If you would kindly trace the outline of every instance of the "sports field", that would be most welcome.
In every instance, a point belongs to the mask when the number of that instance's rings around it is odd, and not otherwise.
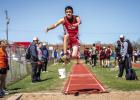
[[[8,88],[10,93],[11,94],[7,96],[9,97],[14,95],[12,94],[18,93],[22,94],[23,93],[42,93],[43,96],[46,95],[48,96],[47,93],[53,93],[48,95],[53,95],[54,97],[51,98],[55,98],[55,96],[60,96],[63,97],[62,91],[63,93],[64,86],[68,79],[59,79],[58,73],[58,69],[63,67],[63,64],[59,64],[55,65],[51,65],[48,67],[49,72],[43,73],[42,72],[41,78],[42,76],[42,80],[41,82],[32,84],[30,80],[30,76],[28,76],[22,80],[19,81],[8,86]],[[89,65],[87,65],[87,68],[94,73],[95,76],[96,74],[96,78],[104,85],[108,92],[115,96],[121,94],[127,95],[128,94],[126,93],[127,91],[129,95],[130,93],[130,97],[134,95],[131,94],[137,95],[137,97],[139,93],[140,95],[139,89],[140,91],[140,84],[139,80],[133,81],[126,81],[124,77],[122,78],[118,78],[116,77],[118,72],[117,67],[115,68],[103,68],[99,66],[97,66],[94,68],[93,68]],[[71,75],[70,74],[70,72],[69,72],[73,63],[70,63],[66,68],[67,72],[67,76]],[[140,77],[140,68],[134,68],[136,71],[138,77]],[[109,93],[104,93],[106,94],[100,94],[105,96]],[[27,94],[25,94],[29,96],[26,97],[29,97],[30,96]],[[25,96],[22,97],[25,98]],[[25,99],[20,99],[23,100]],[[89,98],[88,100],[90,100]],[[138,100],[137,98],[136,100]],[[86,96],[85,97],[86,99]]]

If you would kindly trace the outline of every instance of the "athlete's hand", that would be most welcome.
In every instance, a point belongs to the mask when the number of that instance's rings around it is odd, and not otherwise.
[[[46,28],[45,29],[45,33],[47,34],[49,30],[48,31],[48,27]]]
[[[76,27],[80,25],[77,23],[73,24],[72,26]]]

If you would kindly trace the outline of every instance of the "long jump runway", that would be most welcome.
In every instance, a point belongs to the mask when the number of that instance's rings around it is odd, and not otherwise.
[[[80,94],[89,93],[101,93],[106,92],[106,91],[102,84],[96,79],[95,75],[92,74],[85,65],[81,64],[74,64],[71,69],[71,70],[68,80],[65,85],[64,88],[64,89],[63,93],[66,94],[74,94],[79,93],[77,94],[82,93]]]

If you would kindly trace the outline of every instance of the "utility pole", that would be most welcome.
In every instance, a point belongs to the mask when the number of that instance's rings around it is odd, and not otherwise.
[[[8,31],[8,26],[10,22],[10,18],[8,16],[8,12],[9,11],[5,10],[6,18],[6,39],[8,43],[9,44]],[[9,51],[10,52],[8,52],[10,57],[9,62],[9,66],[11,74],[11,81],[12,79],[12,67],[11,54],[11,49],[10,45],[8,46],[9,48],[8,47]]]
[[[8,12],[9,11],[5,10],[6,18],[6,38],[7,42],[9,42],[8,35],[8,26],[10,22],[10,18],[8,16]]]

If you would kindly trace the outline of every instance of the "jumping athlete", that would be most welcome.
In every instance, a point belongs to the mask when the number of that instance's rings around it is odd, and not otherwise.
[[[47,27],[46,32],[47,32],[52,29],[56,28],[58,25],[62,24],[64,29],[64,34],[65,32],[64,37],[63,43],[64,55],[65,59],[67,56],[66,57],[67,52],[67,48],[68,48],[72,49],[72,58],[75,58],[77,59],[77,63],[79,63],[79,59],[76,58],[80,58],[79,57],[79,45],[80,45],[78,36],[79,32],[79,25],[81,24],[80,17],[75,15],[73,15],[73,8],[71,6],[67,6],[65,9],[65,12],[66,16],[65,16],[57,21],[57,22],[49,27]]]

